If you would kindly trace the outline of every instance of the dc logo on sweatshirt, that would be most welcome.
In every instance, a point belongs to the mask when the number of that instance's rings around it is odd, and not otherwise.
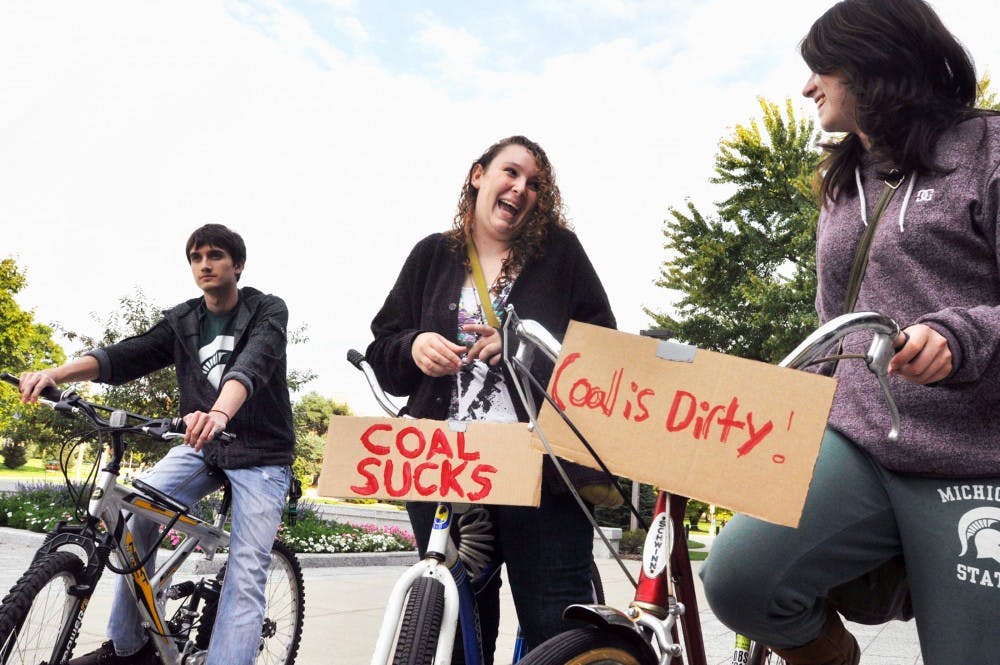
[[[917,191],[915,201],[918,202],[928,202],[933,200],[934,193],[935,189],[923,189]]]

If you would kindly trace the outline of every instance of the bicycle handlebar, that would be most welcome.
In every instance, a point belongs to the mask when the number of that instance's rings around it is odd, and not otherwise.
[[[813,332],[778,364],[783,367],[800,368],[818,361],[819,355],[851,333],[864,331],[874,332],[878,338],[889,338],[890,349],[895,338],[900,332],[899,326],[890,317],[874,312],[856,312],[842,315],[831,320]],[[884,362],[886,366],[891,354],[885,359],[880,353],[877,358],[865,359],[869,364],[876,361],[880,363]]]
[[[347,360],[363,373],[376,400],[382,409],[391,417],[401,417],[405,415],[406,411],[406,407],[398,407],[387,395],[382,388],[371,366],[362,354],[358,351],[354,349],[350,349],[347,353]]]
[[[866,354],[862,357],[870,371],[876,376],[888,405],[891,421],[888,439],[893,442],[898,440],[900,428],[900,415],[888,383],[888,363],[895,353],[894,342],[900,331],[898,324],[888,316],[875,312],[855,312],[834,318],[813,332],[778,364],[782,367],[801,369],[811,364],[843,358],[839,356],[822,357],[823,353],[849,335],[858,332],[873,332],[874,336]],[[513,357],[521,367],[530,367],[532,356],[537,348],[554,362],[561,351],[561,343],[537,321],[518,318],[513,307],[508,305],[502,330],[503,358]],[[403,414],[405,410],[398,407],[386,396],[372,370],[362,354],[352,348],[347,355],[348,361],[363,372],[378,403],[389,415],[395,417]],[[509,350],[513,338],[521,341],[512,357]]]
[[[59,402],[62,397],[62,393],[57,388],[49,386],[44,389],[41,393],[41,398],[53,402]],[[0,374],[0,379],[13,385],[19,388],[19,381],[18,377],[12,375],[5,371]]]
[[[894,442],[898,441],[901,423],[900,415],[889,385],[888,363],[896,352],[895,341],[900,332],[898,324],[891,318],[875,312],[856,312],[842,315],[830,320],[811,334],[780,362],[780,366],[798,369],[813,364],[845,358],[849,356],[835,355],[824,358],[822,354],[849,335],[858,332],[874,332],[873,337],[867,352],[862,358],[879,383],[890,413],[891,423],[888,440]]]
[[[181,417],[157,419],[113,408],[83,399],[73,390],[60,391],[52,386],[42,390],[40,402],[51,407],[55,410],[67,414],[82,414],[98,427],[104,430],[141,433],[155,439],[168,440],[183,438],[187,426]],[[19,378],[6,372],[1,372],[0,379],[16,387],[20,385]],[[226,444],[236,439],[236,435],[226,432],[221,432],[214,438]],[[98,416],[98,410],[110,413],[107,419]],[[139,421],[139,424],[129,424],[129,420]]]
[[[836,317],[813,332],[780,362],[779,366],[797,369],[826,360],[833,360],[837,357],[821,358],[824,352],[850,334],[860,332],[873,332],[874,336],[867,352],[863,358],[870,371],[876,376],[888,405],[891,421],[888,439],[893,442],[898,440],[900,429],[900,415],[888,384],[888,363],[895,353],[894,342],[900,331],[898,324],[891,318],[876,312],[857,312]],[[504,355],[508,357],[508,340],[512,332],[521,342],[514,357],[527,366],[536,347],[554,361],[561,350],[561,344],[542,326],[536,321],[517,318],[512,306],[508,306],[504,330]]]

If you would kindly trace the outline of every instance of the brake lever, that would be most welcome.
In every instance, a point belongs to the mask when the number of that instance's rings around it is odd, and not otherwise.
[[[894,443],[898,441],[901,425],[900,414],[889,386],[889,379],[888,366],[889,362],[896,352],[894,345],[895,336],[879,333],[875,333],[865,358],[866,363],[870,371],[876,376],[889,407],[891,422],[891,426],[888,435],[889,441]]]
[[[184,437],[184,432],[186,428],[185,424],[182,418],[165,418],[163,419],[151,421],[139,427],[139,430],[148,435],[167,441]],[[223,431],[218,433],[215,438],[226,446],[237,438],[235,434]]]

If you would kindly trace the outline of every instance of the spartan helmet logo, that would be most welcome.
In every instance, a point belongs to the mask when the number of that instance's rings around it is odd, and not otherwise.
[[[970,540],[975,544],[976,559],[992,559],[1000,563],[1000,512],[1000,508],[994,507],[980,507],[967,512],[960,520],[958,526],[958,535],[962,545],[960,556],[964,556],[968,550]]]

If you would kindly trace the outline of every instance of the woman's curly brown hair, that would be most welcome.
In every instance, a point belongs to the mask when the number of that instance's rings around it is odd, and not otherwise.
[[[512,241],[509,257],[505,260],[494,288],[499,290],[513,279],[529,260],[541,255],[544,242],[551,228],[570,228],[565,216],[561,195],[555,180],[554,170],[544,150],[537,144],[526,137],[517,135],[500,140],[488,148],[470,167],[460,195],[458,206],[452,227],[445,235],[454,251],[463,253],[474,223],[474,212],[478,191],[472,184],[472,176],[477,164],[485,170],[501,151],[509,145],[519,145],[528,150],[534,158],[539,171],[537,200],[534,209],[520,224]]]

